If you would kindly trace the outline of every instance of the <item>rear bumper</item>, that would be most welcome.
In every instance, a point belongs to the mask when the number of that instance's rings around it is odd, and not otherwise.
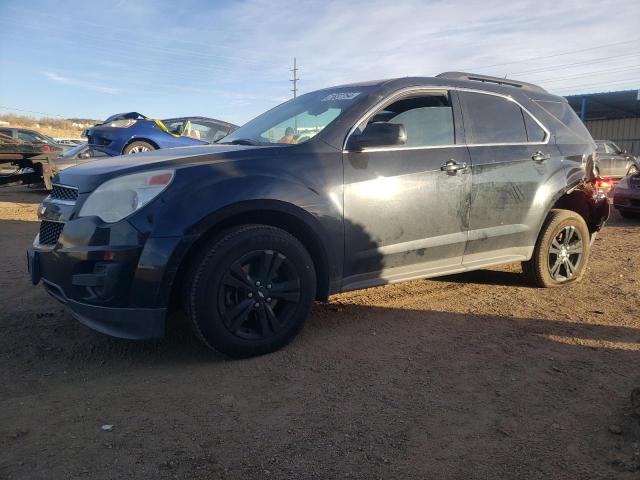
[[[623,210],[633,212],[640,212],[640,189],[627,189],[619,188],[614,193],[613,206],[619,210]]]
[[[68,299],[60,287],[43,279],[45,290],[57,300],[64,304],[72,316],[81,323],[97,331],[114,337],[139,340],[144,339],[160,338],[164,335],[165,327],[166,308],[149,309],[145,308],[117,308],[92,305]]]

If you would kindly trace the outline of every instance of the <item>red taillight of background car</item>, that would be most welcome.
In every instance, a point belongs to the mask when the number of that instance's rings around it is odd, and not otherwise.
[[[606,193],[610,192],[613,186],[613,181],[609,178],[598,178],[596,181],[596,187],[599,192]]]
[[[44,152],[48,152],[50,151],[50,147],[47,145],[43,145],[42,147],[42,151]]]

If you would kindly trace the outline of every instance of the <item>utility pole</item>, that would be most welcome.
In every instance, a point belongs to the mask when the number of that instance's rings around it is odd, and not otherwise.
[[[297,67],[296,58],[294,57],[293,65],[293,69],[289,70],[294,73],[293,74],[293,78],[289,80],[294,83],[293,84],[293,89],[291,90],[293,93],[293,97],[296,98],[298,89],[297,88],[297,82],[299,79],[297,76],[298,69]]]
[[[294,57],[293,65],[293,69],[291,69],[292,74],[293,72],[293,78],[289,80],[294,83],[293,84],[293,89],[291,90],[293,93],[294,100],[297,96],[297,83],[299,79],[297,76],[298,69],[297,66],[296,57]],[[294,118],[294,129],[296,133],[297,131],[298,126],[297,119],[297,114]]]

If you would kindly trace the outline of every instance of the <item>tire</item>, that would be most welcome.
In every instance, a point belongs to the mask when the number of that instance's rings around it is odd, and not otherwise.
[[[523,273],[534,286],[547,288],[560,286],[571,283],[579,282],[585,273],[590,249],[590,234],[584,219],[578,214],[572,211],[555,209],[550,212],[539,234],[531,260],[522,263]]]
[[[626,210],[620,209],[618,210],[621,216],[628,219],[636,219],[640,218],[640,213],[633,212]]]
[[[263,225],[244,225],[227,231],[209,241],[196,256],[187,277],[185,288],[185,305],[191,325],[198,338],[210,348],[234,358],[244,358],[269,353],[284,347],[298,334],[310,312],[316,293],[316,275],[313,262],[308,252],[296,238],[279,228]]]
[[[155,146],[147,142],[143,141],[134,141],[126,146],[123,151],[124,155],[140,153],[156,150]]]

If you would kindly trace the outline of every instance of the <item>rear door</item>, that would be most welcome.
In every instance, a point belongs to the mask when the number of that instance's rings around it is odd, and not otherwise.
[[[459,105],[455,96],[443,89],[430,91],[421,89],[414,92],[393,96],[361,122],[356,131],[361,131],[368,123],[385,122],[403,124],[407,134],[406,145],[344,152],[344,197],[345,243],[344,289],[352,289],[415,278],[460,268],[466,240],[470,182],[469,168],[452,169],[447,173],[441,169],[448,161],[462,166],[469,165],[468,151],[465,147],[461,129]]]
[[[464,126],[472,165],[472,182],[468,240],[463,261],[464,266],[484,265],[525,259],[530,255],[537,238],[538,229],[549,203],[550,195],[562,187],[565,180],[561,159],[555,145],[549,143],[550,136],[547,129],[521,106],[510,97],[487,92],[461,91],[460,96],[463,109]]]

